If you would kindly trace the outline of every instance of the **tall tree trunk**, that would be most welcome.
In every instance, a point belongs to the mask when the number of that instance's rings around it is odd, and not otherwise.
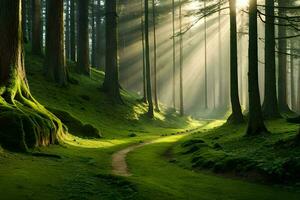
[[[249,58],[248,56],[249,62],[248,82],[249,90],[249,117],[247,130],[246,135],[255,135],[260,134],[267,131],[263,119],[261,108],[260,95],[259,91],[258,74],[258,43],[257,38],[258,40],[257,25],[257,0],[251,0],[249,4]]]
[[[77,0],[70,0],[70,56],[72,61],[76,61],[77,60],[76,53],[76,20],[76,4]]]
[[[92,30],[91,37],[92,42],[91,57],[91,63],[93,67],[96,67],[96,30],[97,32],[96,27],[96,16],[97,16],[96,12],[96,8],[95,1],[93,0],[91,2],[92,13],[91,11],[91,26]]]
[[[205,47],[204,53],[205,53],[204,57],[205,61],[204,66],[204,91],[205,89],[204,96],[204,108],[207,109],[208,109],[208,82],[207,78],[208,74],[207,69],[207,26],[206,9],[206,0],[204,2],[204,8],[205,12],[204,10],[205,15],[204,20],[204,49]]]
[[[89,50],[89,0],[79,0],[77,1],[78,5],[77,4],[78,12],[78,35],[77,42],[78,46],[77,51],[77,72],[81,74],[88,75],[89,77],[90,73]]]
[[[32,53],[36,55],[40,55],[42,54],[41,45],[41,0],[32,0]]]
[[[108,93],[115,103],[122,103],[122,101],[120,93],[119,74],[119,70],[118,53],[118,45],[117,34],[118,36],[117,29],[118,25],[117,18],[117,5],[116,0],[106,0],[105,6],[106,14],[106,56],[105,73],[105,77],[104,81],[103,86],[104,91]]]
[[[102,60],[104,53],[102,46],[102,40],[104,36],[103,37],[102,22],[101,24],[102,18],[102,13],[101,15],[102,9],[101,4],[101,0],[97,0],[97,7],[96,16],[97,14],[96,21],[96,64],[99,69],[102,67],[104,67],[104,64]]]
[[[146,71],[147,89],[147,93],[148,109],[148,113],[147,113],[150,118],[152,118],[154,117],[154,113],[152,97],[152,93],[151,78],[151,74],[150,59],[149,38],[149,15],[148,11],[149,7],[148,4],[148,0],[144,0],[144,5],[145,13],[144,11],[145,19],[145,47],[146,67]]]
[[[266,9],[266,13],[265,36],[265,81],[264,102],[262,108],[263,112],[263,116],[267,119],[280,117],[280,113],[279,113],[277,97],[276,78],[276,69],[275,46],[275,18],[272,16],[275,16],[274,4],[274,0],[265,0]]]
[[[66,5],[65,14],[66,18],[65,23],[65,44],[66,58],[68,59],[72,58],[70,56],[70,0],[66,0]]]
[[[294,46],[293,42],[295,42],[291,40],[290,45],[290,50],[291,48],[290,53],[290,83],[291,89],[290,87],[291,91],[291,106],[292,110],[294,110],[296,106],[295,88],[294,69],[294,59],[293,52]]]
[[[146,103],[147,103],[147,88],[146,75],[146,71],[145,54],[145,38],[144,21],[144,13],[143,0],[141,0],[141,28],[142,50],[142,55],[143,75],[143,97],[142,101]]]
[[[48,111],[33,98],[30,92],[27,82],[24,63],[24,58],[22,26],[22,19],[21,15],[22,9],[22,5],[21,0],[0,0],[0,37],[2,40],[0,44],[0,94],[1,98],[0,123],[0,145],[4,148],[15,151],[26,151],[32,147],[43,146],[56,143],[63,133],[64,132],[62,124],[55,116]]]
[[[47,24],[46,43],[46,47],[45,66],[46,76],[51,80],[57,83],[62,86],[67,85],[68,79],[68,75],[65,63],[64,37],[64,15],[63,17],[64,7],[63,0],[57,0],[53,1],[48,1],[47,4]]]
[[[218,56],[219,74],[219,96],[222,97],[223,97],[224,93],[222,89],[223,83],[223,75],[222,58],[222,41],[221,24],[221,0],[219,0],[219,4],[218,9],[219,7],[218,16]],[[221,108],[221,110],[224,106],[224,102],[223,98],[219,98],[219,108]]]
[[[230,91],[231,99],[232,113],[228,120],[229,123],[240,123],[244,122],[243,115],[241,109],[239,97],[238,75],[238,67],[237,46],[237,34],[236,13],[236,0],[231,0],[229,1],[230,7]]]
[[[22,0],[22,24],[23,38],[25,43],[29,42],[28,41],[27,28],[27,9],[26,0]]]
[[[284,39],[280,39],[278,43],[279,52],[278,59],[279,66],[277,67],[279,68],[278,75],[278,98],[279,110],[282,112],[290,112],[290,109],[287,102],[287,55],[285,54],[287,51],[287,40]],[[278,37],[280,38],[284,38],[286,35],[286,27],[284,26],[279,26],[278,31]],[[285,10],[281,8],[279,8],[278,13],[279,17],[285,17]],[[279,0],[278,3],[279,7],[284,7],[285,5],[286,7],[286,0]],[[278,20],[279,24],[283,24],[285,23],[285,19],[283,19],[279,18]]]
[[[179,55],[180,53],[179,60],[180,58],[179,75],[180,89],[179,93],[180,97],[180,115],[183,116],[184,114],[184,110],[183,87],[183,43],[182,26],[182,2],[183,1],[179,0],[179,17],[180,35],[180,50]]]
[[[27,0],[24,2],[28,5],[26,6],[27,8],[27,31],[28,41],[32,41],[32,1],[34,0]]]
[[[153,29],[153,45],[154,57],[153,61],[154,75],[154,97],[155,111],[160,112],[158,99],[158,95],[157,78],[157,52],[156,35],[156,17],[155,4],[155,0],[152,0],[152,11]]]
[[[175,0],[172,0],[172,40],[173,44],[172,49],[173,57],[172,61],[173,61],[172,65],[173,69],[172,78],[172,101],[174,110],[176,110],[176,86],[175,88],[176,82],[176,49],[175,32]]]

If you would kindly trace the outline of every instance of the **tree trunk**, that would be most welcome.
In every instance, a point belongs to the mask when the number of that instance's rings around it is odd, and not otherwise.
[[[172,79],[172,101],[174,110],[176,110],[176,77],[176,49],[175,32],[175,0],[172,0],[172,37],[173,35],[172,39],[173,45],[172,47],[173,59],[172,58],[173,63],[172,70],[173,68]]]
[[[94,67],[96,67],[96,8],[95,1],[93,0],[91,2],[92,13],[91,14],[91,26],[92,30],[91,37],[92,44],[91,55],[91,65]]]
[[[22,0],[22,24],[23,38],[25,43],[29,42],[28,41],[27,30],[27,22],[26,24],[27,18],[27,9],[26,0]]]
[[[232,113],[228,120],[229,123],[240,123],[244,122],[243,114],[242,114],[239,97],[238,75],[238,68],[237,47],[237,34],[236,13],[236,0],[231,0],[230,2],[229,0],[230,8],[230,91],[231,99]]]
[[[66,57],[67,59],[71,59],[70,54],[70,0],[66,0],[66,4],[65,15],[66,16],[65,25],[66,28],[64,29],[66,30],[65,33],[65,45]]]
[[[105,6],[106,12],[106,56],[105,73],[105,77],[104,81],[103,86],[104,91],[107,92],[112,99],[115,103],[121,103],[123,102],[121,98],[120,91],[119,77],[118,60],[118,51],[117,28],[118,24],[117,19],[117,5],[116,0],[106,0]]]
[[[153,28],[153,44],[154,58],[153,62],[154,74],[154,96],[155,110],[156,112],[160,112],[158,99],[157,78],[157,52],[156,35],[156,17],[155,4],[155,0],[152,0],[152,10]]]
[[[295,41],[291,40],[290,45],[291,50],[290,53],[291,54],[290,57],[290,84],[291,88],[290,86],[291,92],[291,109],[294,111],[296,107],[296,102],[295,91],[295,87],[294,70],[294,57],[293,55],[294,51],[293,53],[294,46],[293,42]]]
[[[56,143],[63,134],[64,132],[61,121],[48,111],[33,98],[28,87],[24,65],[23,35],[22,33],[21,0],[0,0],[0,38],[2,38],[0,45],[0,93],[1,97],[0,126],[0,145],[4,148],[14,151],[26,151],[32,147],[43,146]]]
[[[277,97],[276,78],[276,68],[275,45],[275,18],[272,16],[275,16],[274,5],[274,0],[265,0],[266,9],[266,13],[265,36],[265,81],[264,102],[262,108],[263,112],[263,116],[267,119],[278,118],[280,117],[280,113],[279,113]]]
[[[40,55],[42,54],[41,45],[41,0],[32,0],[32,53],[36,55]]]
[[[89,77],[90,73],[89,52],[89,0],[78,0],[78,6],[77,4],[78,12],[78,38],[77,42],[78,46],[77,51],[77,72],[81,74],[88,75]]]
[[[278,73],[278,98],[279,110],[284,113],[289,112],[291,111],[288,105],[287,100],[287,55],[285,54],[287,51],[287,40],[283,39],[280,39],[278,43],[279,52],[278,59],[279,67],[278,65],[279,70]],[[278,38],[282,38],[286,37],[286,27],[284,26],[279,26],[278,29]],[[282,17],[285,17],[285,10],[279,8],[278,15]],[[279,0],[278,3],[279,7],[283,7],[286,6],[285,0]],[[278,19],[279,24],[285,24],[285,19]]]
[[[145,37],[144,22],[144,18],[143,14],[144,16],[143,0],[141,0],[141,25],[142,47],[142,56],[143,72],[143,96],[142,101],[146,103],[147,103],[147,90],[146,75],[146,71],[145,54]]]
[[[103,38],[104,38],[102,27],[103,27],[102,24],[101,20],[102,18],[101,11],[102,13],[101,0],[98,0],[97,3],[97,9],[96,16],[97,14],[96,21],[96,64],[99,70],[102,67],[104,67],[103,56],[106,53],[103,51],[102,42]]]
[[[64,9],[63,0],[56,0],[54,1],[48,1],[47,4],[47,22],[46,45],[45,69],[47,78],[57,83],[62,86],[67,85],[68,75],[65,63],[64,37],[64,20],[63,11]]]
[[[147,93],[148,109],[148,113],[147,113],[150,118],[152,118],[154,117],[154,113],[152,97],[151,78],[150,57],[149,40],[149,25],[148,6],[148,0],[144,0],[145,18],[145,47],[146,67],[146,71],[147,89]]]
[[[258,79],[258,45],[257,38],[258,40],[257,27],[257,0],[251,0],[249,4],[249,58],[248,56],[249,62],[248,82],[249,88],[249,118],[247,130],[246,135],[255,135],[260,134],[267,131],[263,120],[261,108],[259,88]]]
[[[183,116],[184,114],[184,105],[183,100],[184,102],[183,95],[183,43],[182,26],[182,4],[181,0],[179,0],[179,17],[180,35],[180,53],[179,51],[180,57],[179,55],[180,62],[179,71],[179,75],[180,81],[179,79],[180,85],[180,116]]]
[[[76,16],[75,18],[76,14],[75,15],[76,11],[76,0],[70,0],[70,56],[72,61],[76,61],[77,60],[76,55]]]
[[[207,109],[208,109],[208,82],[207,77],[208,79],[207,75],[208,77],[207,68],[207,26],[206,9],[206,0],[204,2],[204,8],[205,12],[204,10],[205,15],[204,20],[204,53],[205,53],[204,57],[205,61],[204,66],[205,64],[204,69],[204,91],[205,89],[204,96],[204,108]]]

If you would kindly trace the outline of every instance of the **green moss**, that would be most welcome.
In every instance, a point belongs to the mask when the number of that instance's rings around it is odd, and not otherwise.
[[[247,125],[231,125],[225,124],[219,127],[199,133],[193,135],[182,141],[181,145],[176,146],[175,150],[176,154],[176,159],[183,165],[190,168],[203,169],[209,169],[215,172],[222,173],[232,172],[239,176],[251,176],[254,171],[257,177],[252,177],[255,179],[273,181],[284,183],[288,182],[293,183],[300,181],[299,173],[300,167],[300,148],[296,143],[296,139],[298,127],[296,124],[289,124],[283,120],[267,121],[267,127],[271,130],[270,134],[254,137],[244,137],[244,132]]]

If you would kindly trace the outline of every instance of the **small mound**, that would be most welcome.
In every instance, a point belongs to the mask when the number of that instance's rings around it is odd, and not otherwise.
[[[86,138],[102,138],[102,136],[99,130],[93,126],[89,124],[84,124],[79,120],[74,117],[67,112],[51,108],[47,108],[55,115],[67,126],[70,133],[76,136]]]

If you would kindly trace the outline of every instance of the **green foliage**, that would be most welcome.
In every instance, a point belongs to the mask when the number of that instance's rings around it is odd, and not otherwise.
[[[196,134],[187,138],[179,145],[175,148],[176,158],[181,164],[190,168],[203,169],[209,169],[218,173],[232,173],[239,176],[244,176],[259,180],[266,180],[274,182],[296,182],[300,181],[300,149],[296,142],[297,130],[299,126],[287,123],[283,120],[277,120],[275,121],[269,121],[267,124],[272,133],[265,135],[250,138],[244,136],[245,125],[230,125],[226,124],[214,129]]]

